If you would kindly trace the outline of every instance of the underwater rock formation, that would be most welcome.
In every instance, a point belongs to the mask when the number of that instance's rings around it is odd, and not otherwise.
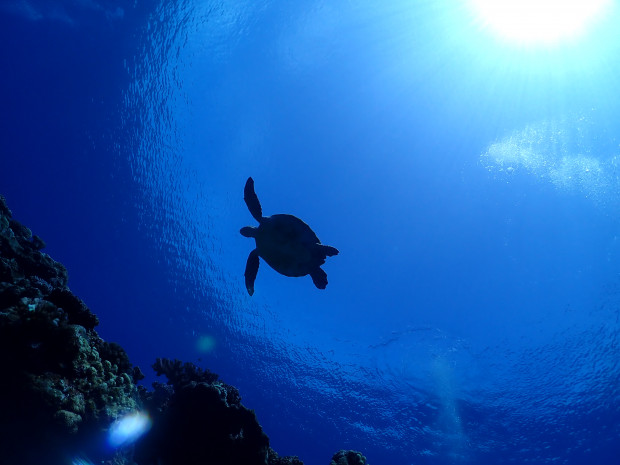
[[[152,391],[136,384],[143,376],[139,368],[133,367],[121,345],[102,340],[95,330],[99,320],[67,286],[68,278],[66,268],[41,251],[46,244],[13,218],[4,200],[0,195],[0,367],[0,463],[27,465],[79,463],[99,463],[105,465],[172,465],[181,464],[220,465],[304,465],[297,457],[281,457],[271,448],[254,412],[241,404],[241,396],[236,388],[219,380],[218,375],[189,363],[161,358],[153,365],[156,375],[167,377],[167,383],[154,382]],[[113,422],[126,413],[146,410],[151,416],[152,428],[131,447],[114,452],[102,446],[103,438]],[[363,454],[352,451],[339,451],[332,459],[332,465],[366,465]]]
[[[165,374],[169,384],[153,383],[154,391],[144,394],[144,404],[152,414],[153,427],[143,440],[136,444],[135,460],[138,465],[186,463],[263,465],[268,463],[269,440],[262,430],[253,411],[243,406],[237,389],[218,380],[217,375],[188,363],[183,364],[177,360],[157,359],[153,367],[158,375]]]
[[[361,452],[350,450],[341,450],[332,457],[330,465],[367,465],[366,459]]]
[[[67,287],[67,272],[65,267],[40,251],[46,245],[27,228],[13,219],[4,199],[0,195],[0,365],[2,369],[0,381],[0,448],[3,463],[58,463],[75,442],[86,443],[86,438],[104,429],[121,414],[136,409],[137,390],[135,383],[141,376],[139,370],[132,367],[125,352],[120,346],[103,341],[94,330],[99,320]]]
[[[297,457],[281,457],[269,447],[269,440],[260,426],[254,412],[241,404],[241,396],[236,388],[219,380],[218,375],[189,363],[173,360],[157,358],[153,368],[158,376],[165,375],[168,380],[167,384],[153,383],[154,391],[141,390],[144,404],[153,417],[153,429],[137,444],[134,459],[138,465],[189,463],[228,465],[304,465]]]

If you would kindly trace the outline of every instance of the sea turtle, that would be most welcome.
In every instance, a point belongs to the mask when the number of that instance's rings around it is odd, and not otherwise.
[[[258,227],[247,226],[240,229],[242,236],[254,238],[256,242],[256,248],[249,254],[244,275],[246,287],[250,297],[254,292],[254,284],[259,266],[259,257],[263,258],[274,270],[286,276],[295,277],[310,275],[316,287],[324,290],[328,282],[326,272],[319,267],[325,263],[326,256],[333,256],[339,253],[336,248],[321,244],[317,236],[307,224],[297,217],[286,214],[278,214],[267,217],[262,217],[262,209],[254,189],[254,180],[250,177],[245,184],[244,193],[244,200],[251,214],[259,223]]]

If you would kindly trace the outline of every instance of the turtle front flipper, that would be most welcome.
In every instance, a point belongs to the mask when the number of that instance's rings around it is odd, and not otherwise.
[[[254,189],[254,183],[253,178],[249,177],[245,184],[244,191],[244,200],[250,212],[255,219],[259,222],[261,222],[262,216],[262,209],[259,201]]]
[[[327,275],[324,270],[319,267],[318,267],[310,273],[310,275],[315,285],[318,289],[325,289],[328,283],[327,276]]]
[[[259,267],[259,257],[257,249],[254,249],[249,255],[247,261],[244,275],[246,288],[250,296],[252,296],[254,292],[254,284],[257,274]]]

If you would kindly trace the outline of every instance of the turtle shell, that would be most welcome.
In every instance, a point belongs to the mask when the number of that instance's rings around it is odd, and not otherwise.
[[[320,254],[317,246],[320,242],[317,236],[307,224],[297,217],[286,214],[278,214],[262,218],[255,236],[258,254],[274,269],[285,276],[296,277],[307,275],[325,262],[325,257]]]

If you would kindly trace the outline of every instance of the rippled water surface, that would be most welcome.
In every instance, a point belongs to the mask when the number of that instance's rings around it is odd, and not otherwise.
[[[309,465],[325,463],[340,448],[362,449],[371,464],[612,463],[620,452],[619,331],[620,190],[616,90],[618,36],[605,21],[596,35],[582,44],[538,53],[506,48],[486,36],[465,2],[398,2],[222,2],[172,1],[139,10],[135,5],[89,8],[59,1],[72,26],[33,3],[19,2],[2,14],[23,22],[22,29],[48,27],[48,34],[90,35],[79,24],[86,14],[104,16],[97,68],[101,77],[113,64],[118,80],[103,89],[72,91],[101,101],[100,119],[83,123],[93,145],[87,152],[40,163],[59,167],[56,182],[66,186],[64,222],[78,208],[88,229],[65,232],[63,243],[99,244],[90,252],[103,261],[98,273],[67,245],[57,247],[69,268],[74,288],[100,315],[103,332],[120,341],[140,364],[162,355],[200,362],[240,388],[244,403],[254,410],[278,453],[297,455]],[[242,279],[246,260],[255,243],[239,234],[240,227],[255,224],[242,199],[246,177],[253,176],[264,214],[291,213],[305,220],[325,243],[339,248],[340,254],[327,260],[328,288],[319,292],[308,278],[285,278],[261,263],[253,297],[248,296]],[[115,297],[92,283],[107,277]],[[53,67],[61,75],[73,69],[57,60]],[[8,186],[23,198],[41,196]],[[59,168],[77,166],[72,176]]]

